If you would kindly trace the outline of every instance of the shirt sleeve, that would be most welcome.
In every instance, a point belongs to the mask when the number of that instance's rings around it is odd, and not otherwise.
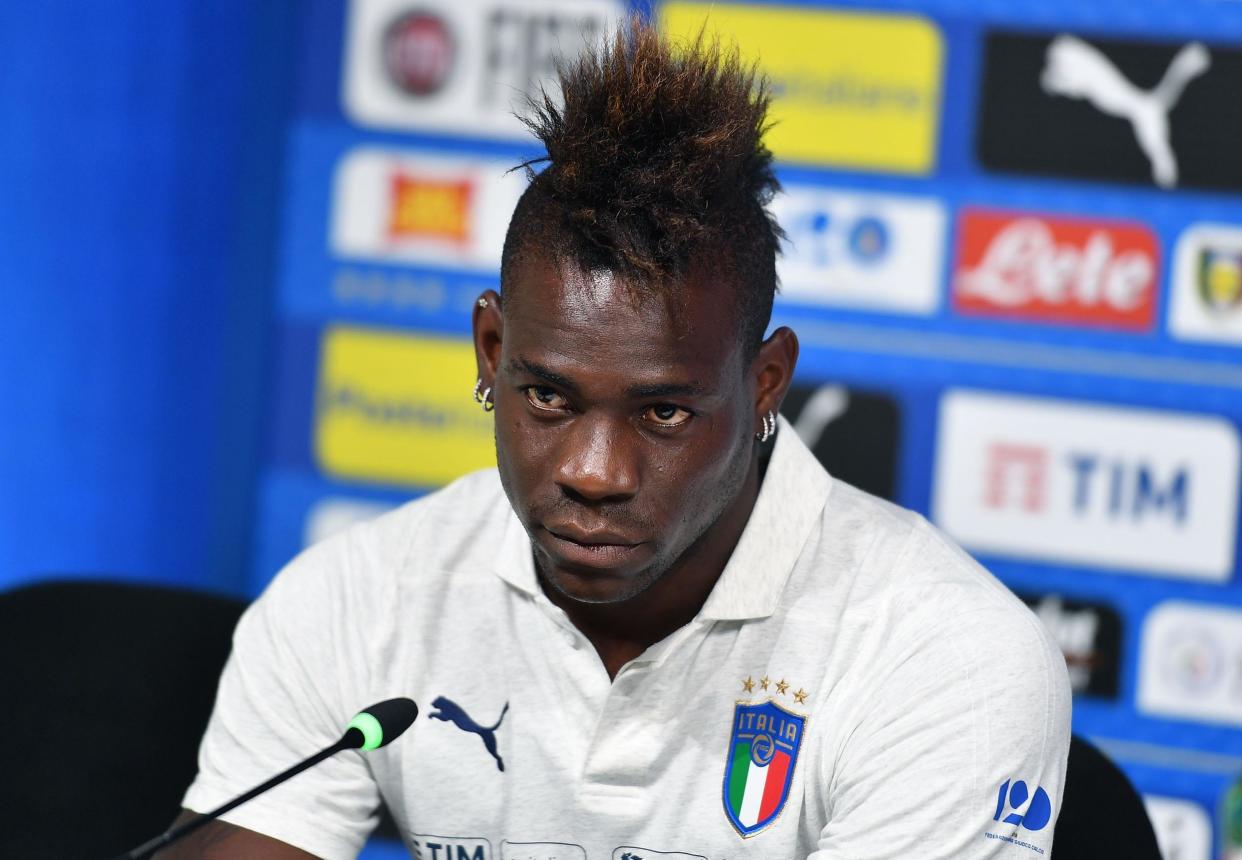
[[[1062,792],[1070,735],[1070,689],[1063,657],[1033,615],[1009,595],[990,594],[982,607],[975,594],[958,601],[943,592],[908,596],[892,609],[893,646],[869,687],[858,719],[838,754],[830,788],[830,817],[809,860],[861,860],[910,857],[979,860],[998,858],[1036,858],[1049,855]],[[967,607],[946,621],[945,606]]]
[[[369,600],[367,582],[351,568],[347,539],[341,537],[309,549],[287,566],[242,617],[234,634],[233,649],[221,677],[214,709],[200,748],[198,774],[182,800],[185,807],[202,813],[217,807],[339,739],[352,715],[371,702],[362,700],[367,686],[366,631]],[[222,816],[225,821],[276,838],[327,860],[356,857],[375,823],[380,794],[362,753],[350,749],[334,756]]]

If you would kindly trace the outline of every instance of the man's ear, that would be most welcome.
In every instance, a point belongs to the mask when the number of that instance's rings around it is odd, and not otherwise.
[[[799,346],[796,334],[787,327],[779,327],[761,345],[751,365],[752,378],[755,382],[755,424],[757,433],[767,412],[778,413],[784,397],[792,381],[799,352]]]
[[[500,359],[504,323],[501,311],[501,298],[494,290],[487,290],[479,296],[474,305],[472,317],[472,326],[478,376],[481,380],[484,388],[493,387]]]

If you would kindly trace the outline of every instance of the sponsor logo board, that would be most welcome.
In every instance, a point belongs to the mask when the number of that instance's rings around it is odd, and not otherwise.
[[[1154,830],[1162,857],[1180,860],[1212,860],[1213,855],[1211,822],[1209,816],[1201,806],[1188,800],[1145,794],[1142,799]]]
[[[496,465],[492,418],[469,397],[468,388],[476,373],[474,350],[469,341],[415,336],[396,332],[336,326],[326,331],[322,343],[315,411],[314,446],[316,461],[326,474],[345,479],[418,486],[440,486],[470,471]]]
[[[1143,224],[968,208],[961,213],[958,235],[958,253],[952,287],[954,309],[962,314],[1136,331],[1149,331],[1155,322],[1159,269],[1159,246],[1155,234]]]
[[[1171,601],[1155,606],[1144,622],[1140,657],[1138,706],[1141,711],[1159,715],[1242,726],[1242,610],[1187,602]]]
[[[788,235],[777,264],[781,285],[778,301],[819,305],[853,307],[909,314],[932,314],[939,306],[946,214],[942,204],[931,198],[846,191],[786,182],[784,190],[769,207]]]
[[[996,31],[986,36],[977,150],[982,166],[993,170],[1150,184],[1163,188],[1242,189],[1242,161],[1236,155],[1242,144],[1242,103],[1235,97],[1242,85],[1242,50],[1189,41],[1167,42],[1107,39],[1066,32],[1039,34]]]
[[[1190,226],[1179,237],[1174,253],[1169,328],[1175,337],[1187,340],[1242,344],[1242,225],[1204,223]]]
[[[1103,698],[1116,698],[1118,694],[1122,635],[1122,621],[1116,610],[1106,604],[1069,599],[1054,593],[1035,595],[1019,593],[1019,597],[1031,608],[1061,649],[1065,657],[1072,689],[1075,695]]]
[[[899,443],[900,414],[897,402],[887,395],[854,390],[835,384],[808,386],[799,384],[791,387],[782,403],[781,412],[790,422],[794,431],[833,476],[877,496],[893,500],[896,490],[896,467]]]
[[[509,172],[513,160],[455,157],[364,147],[351,152],[339,163],[334,180],[334,200],[330,237],[331,250],[338,257],[498,271],[509,219],[528,181],[521,171]]]
[[[513,113],[524,111],[527,97],[554,83],[556,64],[561,57],[576,55],[585,44],[597,42],[624,18],[626,4],[609,0],[495,0],[488,2],[451,2],[447,0],[351,0],[347,30],[343,98],[346,115],[360,125],[394,129],[476,135],[505,139],[529,139],[529,131]]]
[[[661,29],[683,39],[692,39],[707,21],[707,32],[737,42],[746,58],[756,60],[771,82],[772,104],[769,117],[774,123],[764,139],[777,158],[790,161],[911,174],[928,174],[934,169],[941,96],[943,41],[937,26],[923,17],[753,5],[672,2],[661,5]]]
[[[977,550],[1057,562],[1119,568],[1123,570],[1218,582],[1228,580],[1233,570],[1240,448],[1235,427],[1220,418],[959,390],[948,392],[942,400],[938,432],[933,507],[935,519],[962,543]]]

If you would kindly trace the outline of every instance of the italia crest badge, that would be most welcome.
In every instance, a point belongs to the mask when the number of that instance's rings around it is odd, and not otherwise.
[[[787,709],[771,697],[762,702],[736,702],[723,787],[724,808],[730,822],[742,837],[750,837],[772,824],[780,814],[788,799],[807,718]],[[774,685],[775,691],[784,696],[790,686],[783,679]],[[791,695],[799,705],[805,701],[807,694],[800,689]],[[749,678],[742,684],[748,692],[753,690],[754,682]],[[762,689],[767,690],[770,683],[766,677],[759,682]]]

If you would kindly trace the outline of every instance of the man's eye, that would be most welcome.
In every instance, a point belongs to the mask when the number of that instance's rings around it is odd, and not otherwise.
[[[668,427],[678,426],[686,422],[691,417],[691,413],[687,410],[672,404],[658,404],[645,410],[644,417],[651,422],[661,426]]]
[[[566,399],[554,390],[544,386],[527,386],[524,391],[528,402],[537,409],[548,411],[562,411],[568,406]]]

